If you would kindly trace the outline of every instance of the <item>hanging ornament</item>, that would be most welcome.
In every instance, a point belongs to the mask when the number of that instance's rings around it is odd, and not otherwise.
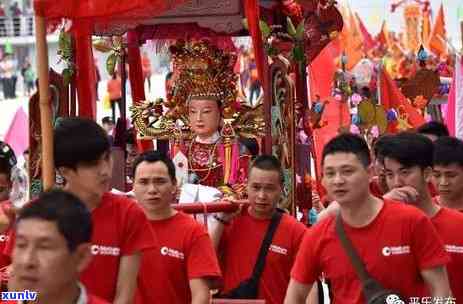
[[[360,125],[361,123],[361,119],[357,114],[353,114],[355,115],[352,115],[352,124],[356,125]]]
[[[318,103],[315,103],[314,107],[314,111],[317,113],[321,113],[323,110],[323,104],[320,102],[316,102]]]
[[[378,138],[380,134],[380,131],[378,126],[376,125],[375,125],[371,128],[370,133],[371,134],[373,138]]]
[[[358,135],[359,133],[360,135],[360,130],[358,126],[357,125],[351,124],[350,129],[350,133]]]
[[[394,110],[396,109],[391,109],[389,110],[388,110],[386,115],[387,119],[389,122],[394,121],[396,121],[398,116],[396,111]]]
[[[351,101],[354,106],[357,106],[362,100],[362,96],[357,93],[354,93],[351,97]]]

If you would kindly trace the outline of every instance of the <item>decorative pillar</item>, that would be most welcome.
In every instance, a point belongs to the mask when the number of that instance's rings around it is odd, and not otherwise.
[[[95,69],[92,48],[91,28],[89,22],[79,21],[73,28],[73,32],[75,40],[76,79],[76,82],[78,98],[78,116],[94,119],[96,118],[96,94],[94,86],[96,81],[95,76]]]
[[[134,105],[141,101],[145,100],[144,83],[141,61],[141,57],[139,45],[139,35],[137,31],[132,30],[127,33],[128,49],[129,78],[132,91],[132,98]],[[153,149],[153,144],[152,140],[137,140],[138,151],[141,152]]]

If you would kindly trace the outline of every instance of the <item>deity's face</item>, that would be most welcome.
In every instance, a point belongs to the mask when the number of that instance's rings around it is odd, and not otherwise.
[[[221,116],[219,106],[217,101],[208,99],[193,99],[189,102],[189,106],[188,110],[190,127],[193,133],[202,139],[206,139],[213,135],[219,128]]]

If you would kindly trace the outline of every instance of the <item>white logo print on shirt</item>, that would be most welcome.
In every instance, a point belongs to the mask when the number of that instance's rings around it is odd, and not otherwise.
[[[166,256],[166,255],[171,257],[179,259],[184,260],[184,253],[181,252],[177,250],[169,248],[165,246],[162,246],[160,250],[161,255]]]
[[[445,250],[450,253],[456,253],[463,254],[463,246],[452,245],[448,244],[449,245],[445,245]]]
[[[101,245],[92,245],[91,247],[91,251],[92,255],[104,255],[119,256],[120,254],[120,248],[116,247],[105,246]]]
[[[278,254],[285,255],[287,255],[287,251],[289,251],[285,248],[275,245],[271,244],[273,245],[270,245],[269,250]]]
[[[382,252],[383,256],[399,255],[408,254],[410,253],[410,246],[406,245],[408,246],[387,246],[382,249]]]

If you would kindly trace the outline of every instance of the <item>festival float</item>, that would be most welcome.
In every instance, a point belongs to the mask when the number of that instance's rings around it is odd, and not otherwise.
[[[96,105],[93,48],[108,52],[108,67],[113,70],[115,65],[128,66],[128,76],[125,68],[121,69],[122,81],[130,80],[133,103],[131,116],[137,133],[139,152],[153,148],[153,140],[167,140],[181,181],[213,187],[220,191],[221,197],[245,198],[243,187],[251,154],[249,140],[257,147],[253,153],[275,153],[283,162],[285,174],[285,199],[280,206],[295,214],[297,206],[301,211],[311,208],[311,180],[312,134],[314,129],[322,127],[323,103],[319,100],[308,102],[306,69],[323,48],[342,30],[343,22],[334,1],[322,0],[300,1],[180,1],[121,1],[111,4],[107,1],[91,1],[83,5],[68,1],[35,0],[39,81],[39,93],[31,99],[31,159],[30,174],[34,193],[50,188],[56,183],[52,155],[52,130],[55,120],[65,116],[81,116],[95,119]],[[173,62],[174,87],[171,95],[164,100],[147,100],[144,92],[140,48],[147,40],[158,40],[169,44]],[[263,91],[262,98],[254,105],[247,104],[233,69],[236,58],[236,48],[231,41],[231,37],[250,36],[259,80]],[[185,104],[199,99],[214,100],[219,119],[205,138],[192,121],[193,113],[187,113]],[[46,38],[47,31],[61,29],[59,55],[66,67],[60,75],[48,69]],[[190,204],[180,207],[195,213],[210,212],[209,206],[195,197]],[[121,117],[124,122],[128,115],[123,109]],[[220,204],[220,208],[231,208],[226,204]],[[126,93],[123,86],[123,100]]]

